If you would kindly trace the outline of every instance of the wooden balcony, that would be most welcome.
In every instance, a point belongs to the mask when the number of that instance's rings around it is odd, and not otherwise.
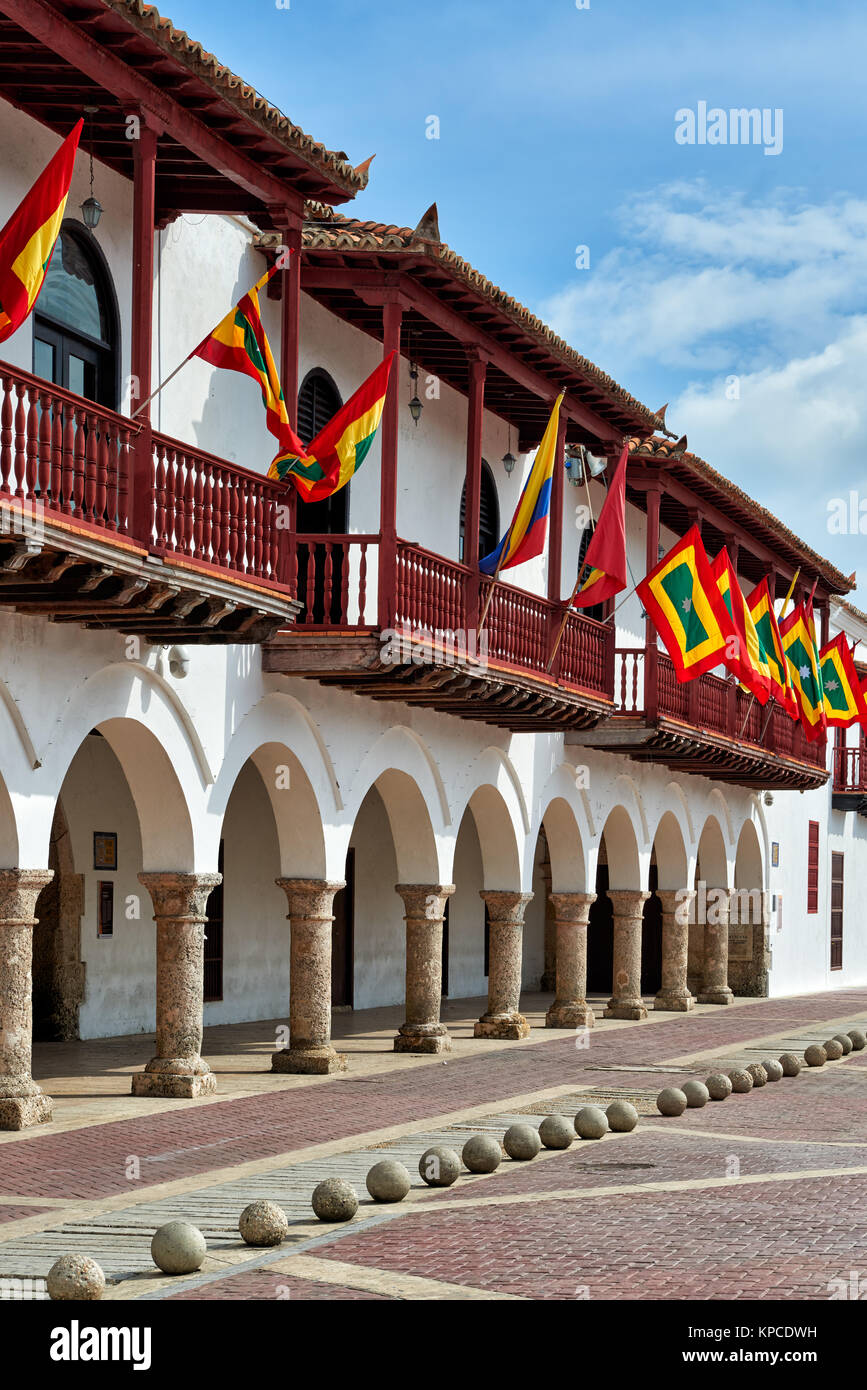
[[[685,684],[678,683],[673,663],[664,652],[653,650],[649,664],[644,649],[618,649],[615,655],[615,713],[602,729],[569,735],[568,741],[622,753],[638,760],[662,763],[674,769],[759,789],[818,788],[828,780],[826,741],[808,743],[802,727],[775,705],[764,708],[739,688],[736,681],[708,674]]]
[[[867,757],[865,757],[865,746],[862,742],[858,747],[835,747],[833,756],[832,808],[843,812],[855,811],[862,815],[867,815]]]
[[[572,612],[561,645],[550,673],[545,668],[563,616],[562,606],[504,583],[496,583],[481,638],[477,638],[479,603],[488,587],[471,568],[399,539],[390,561],[378,535],[298,536],[291,565],[299,600],[304,604],[294,627],[267,644],[262,658],[265,671],[309,677],[378,699],[403,701],[516,730],[593,727],[614,709],[611,697],[613,645],[611,628]]]
[[[297,608],[287,583],[286,531],[280,529],[286,492],[284,486],[144,428],[127,418],[16,369],[0,364],[0,606],[51,619],[138,634],[152,641],[259,642],[292,619]]]

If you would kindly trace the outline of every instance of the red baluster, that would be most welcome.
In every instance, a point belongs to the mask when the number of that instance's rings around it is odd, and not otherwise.
[[[64,420],[64,412],[60,402],[55,400],[52,416],[51,450],[50,451],[51,463],[49,485],[51,504],[56,509],[60,510],[62,490],[62,467]]]
[[[93,521],[95,513],[95,504],[97,489],[97,418],[90,412],[86,415],[87,429],[87,436],[85,462],[85,484],[84,503],[86,520]]]
[[[185,460],[186,476],[183,490],[182,507],[182,528],[179,546],[182,554],[189,555],[195,555],[195,479],[193,462],[187,454]]]
[[[211,558],[213,506],[213,477],[211,468],[209,464],[203,474],[203,495],[201,543],[200,556],[207,561]]]
[[[25,490],[27,496],[33,497],[37,490],[38,482],[38,458],[39,424],[38,393],[33,387],[29,391],[29,408],[27,414],[27,427],[26,450],[27,457]]]
[[[237,560],[239,541],[239,493],[236,480],[232,477],[229,488],[229,515],[230,527],[229,534],[228,567],[233,570],[237,569]]]
[[[114,529],[124,536],[128,532],[128,491],[130,448],[130,431],[126,426],[119,429],[116,476],[116,486],[114,494],[114,505],[111,513],[114,519]]]
[[[342,560],[341,565],[341,587],[340,610],[340,621],[342,625],[347,625],[349,620],[349,573],[351,557],[350,544],[347,540],[341,543]]]
[[[366,593],[367,577],[367,542],[363,540],[360,544],[359,571],[358,598],[358,625],[363,627],[365,618]],[[347,569],[349,556],[347,554]]]
[[[108,492],[109,452],[108,425],[103,423],[99,435],[97,459],[96,492],[95,505],[96,521],[101,525],[105,524],[107,509]]]
[[[85,487],[85,463],[87,432],[86,414],[83,408],[75,408],[75,430],[73,452],[72,508],[76,516],[80,518],[83,514]]]
[[[19,383],[17,387],[17,400],[14,416],[14,468],[15,496],[20,497],[24,496],[26,473],[26,422],[27,418],[24,404],[25,394],[25,388]]]
[[[154,515],[155,545],[158,550],[167,547],[166,522],[167,478],[166,449],[163,443],[157,439],[155,443],[156,462],[154,486]]]
[[[307,558],[305,592],[305,621],[312,624],[315,620],[314,608],[315,588],[315,555],[316,547],[312,541],[307,543]]]
[[[324,607],[323,622],[329,622],[332,609],[333,561],[333,545],[331,541],[326,541],[325,546],[324,573],[323,580],[323,599]]]
[[[191,552],[196,558],[202,558],[202,543],[204,519],[203,514],[204,502],[205,480],[203,466],[198,465],[196,469],[194,496],[194,519]]]
[[[13,436],[12,431],[13,420],[12,391],[12,383],[9,377],[4,377],[2,381],[3,391],[2,409],[0,409],[0,492],[8,495],[10,491],[9,483],[10,475],[14,478],[12,471],[13,456],[12,451]]]

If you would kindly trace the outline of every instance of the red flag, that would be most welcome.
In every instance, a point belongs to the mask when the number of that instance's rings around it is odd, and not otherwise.
[[[578,608],[598,604],[626,588],[627,578],[625,524],[625,488],[628,448],[625,444],[599,515],[598,522],[589,542],[583,563],[589,572],[572,601],[572,606]]]

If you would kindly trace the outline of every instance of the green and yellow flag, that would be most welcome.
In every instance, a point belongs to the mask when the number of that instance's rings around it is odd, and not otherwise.
[[[798,719],[798,706],[794,690],[790,679],[782,641],[769,590],[768,581],[766,577],[757,585],[745,600],[755,628],[759,643],[761,669],[766,670],[768,675],[771,695],[793,719]]]
[[[724,662],[727,643],[736,636],[734,625],[711,570],[697,525],[693,525],[682,539],[636,587],[636,592],[654,624],[674,664],[678,681],[688,681]]]
[[[841,632],[824,646],[819,654],[820,670],[822,681],[825,719],[828,725],[846,728],[853,724],[867,720],[867,707],[846,634]]]
[[[781,623],[779,628],[789,672],[796,696],[801,722],[809,741],[817,741],[824,735],[826,724],[821,669],[817,647],[812,605],[801,602]]]
[[[764,705],[770,697],[770,669],[764,658],[754,622],[739,584],[727,550],[724,546],[712,563],[711,569],[734,626],[737,642],[730,642],[723,659],[727,667],[739,680],[743,688],[749,691]]]

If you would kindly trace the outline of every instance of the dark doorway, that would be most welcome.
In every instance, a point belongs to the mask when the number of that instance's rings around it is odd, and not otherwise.
[[[479,526],[479,543],[478,558],[482,558],[492,552],[496,547],[500,538],[499,529],[499,510],[497,490],[490,467],[483,458],[481,476]],[[464,554],[464,543],[466,508],[466,480],[461,494],[459,533],[459,558],[462,562],[471,564],[473,560],[466,560]]]
[[[442,976],[441,993],[442,997],[447,997],[449,993],[449,914],[450,898],[446,898],[443,925],[442,948]]]
[[[332,990],[331,997],[332,1007],[353,1007],[354,945],[354,872],[355,850],[351,848],[347,854],[345,873],[345,887],[335,895],[333,910],[331,967],[332,971]]]
[[[203,1002],[218,1002],[223,1000],[223,952],[224,930],[224,882],[222,877],[221,882],[209,894],[206,909],[207,921],[205,927],[204,960],[204,981]],[[218,858],[218,870],[221,876],[224,872],[224,843],[221,839]]]
[[[590,908],[588,926],[587,961],[587,988],[589,993],[599,993],[610,996],[613,988],[613,905],[608,895],[609,873],[607,864],[598,864],[596,879],[596,899]]]
[[[641,971],[641,995],[655,995],[661,987],[662,945],[662,903],[657,894],[658,882],[658,871],[656,863],[652,862],[650,866],[648,887],[651,895],[644,904],[643,913]]]
[[[347,531],[349,484],[328,498],[308,503],[299,499],[297,506],[298,595],[307,610],[302,619],[306,624],[333,624],[340,622],[344,554],[340,548],[332,548],[329,567],[326,544],[305,541],[304,536],[345,535]],[[304,379],[298,397],[298,434],[306,447],[340,409],[342,403],[336,386],[329,374],[316,367]],[[328,591],[326,595],[326,569],[328,569]]]
[[[104,257],[98,244],[83,225],[67,220],[62,226],[34,312],[33,349],[33,370],[35,374],[82,397],[112,408],[117,408],[118,384],[118,319],[115,293]]]

